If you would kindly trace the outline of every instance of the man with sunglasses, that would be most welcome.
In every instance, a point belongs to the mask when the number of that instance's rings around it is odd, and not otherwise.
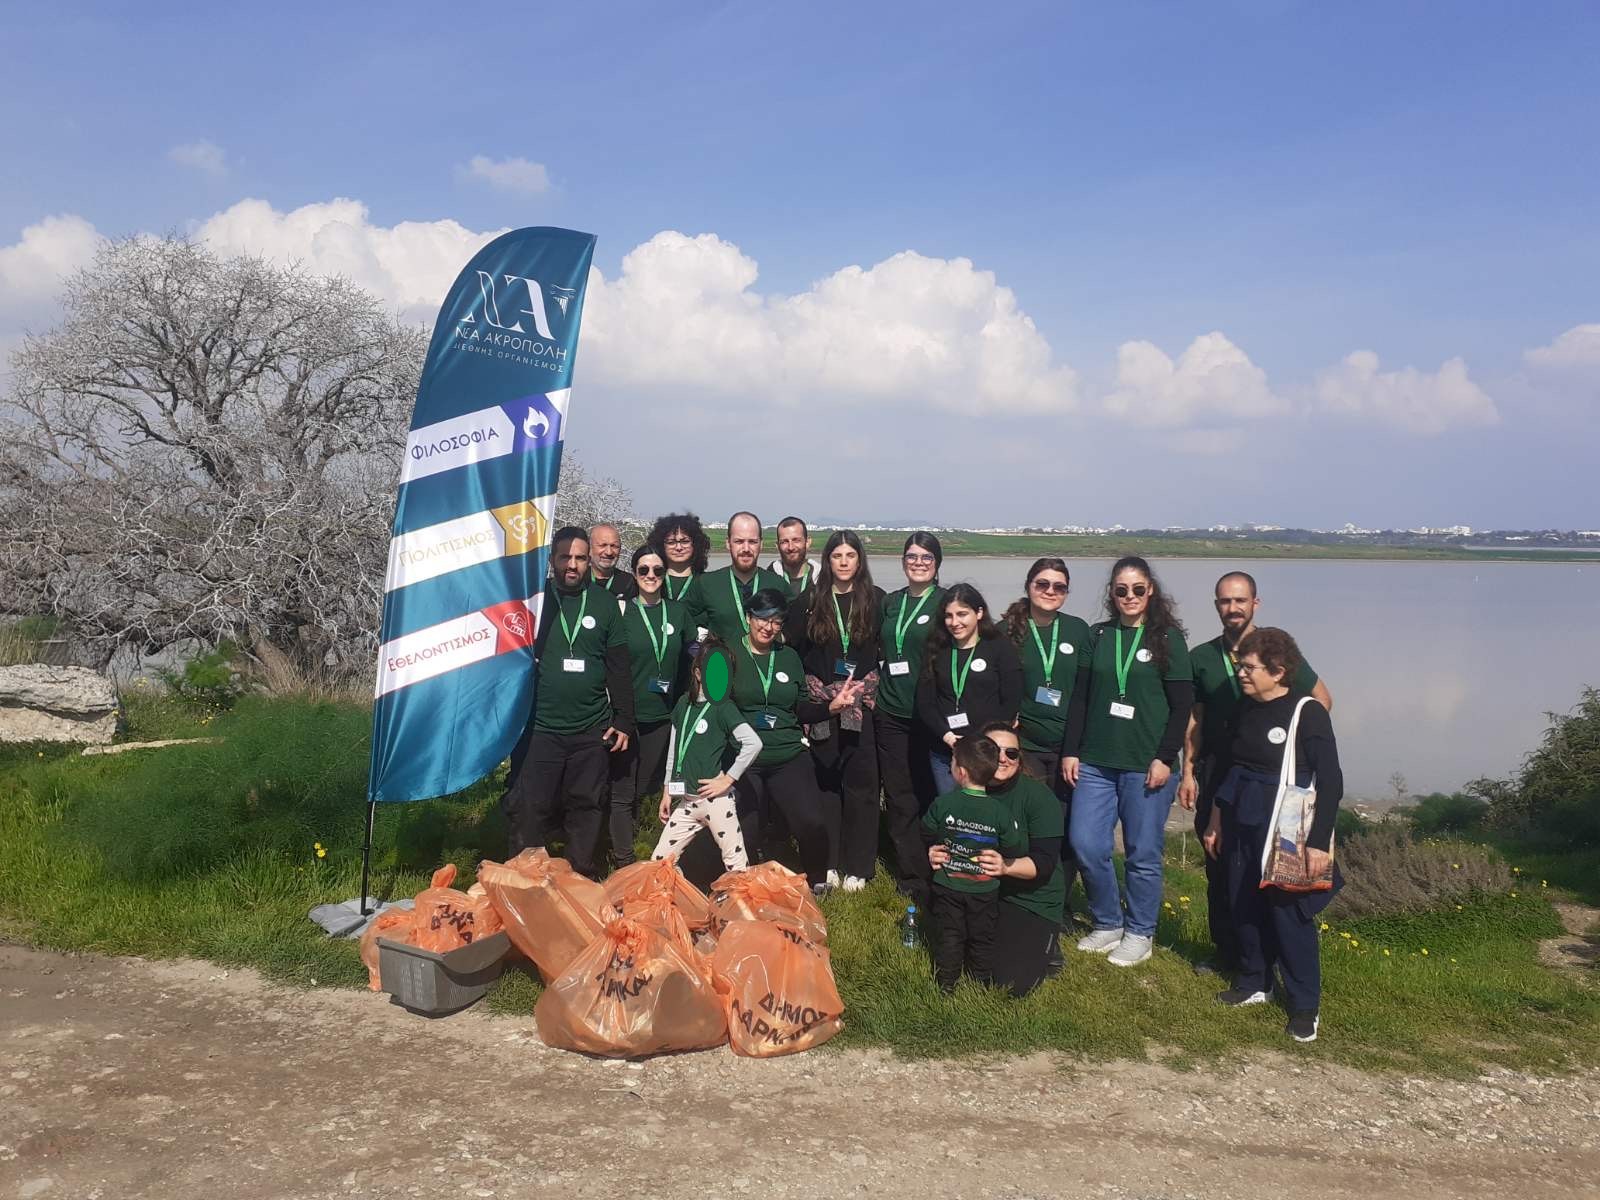
[[[1243,571],[1230,571],[1216,581],[1213,603],[1223,626],[1221,635],[1191,650],[1195,697],[1185,735],[1183,764],[1177,799],[1183,809],[1195,811],[1196,837],[1203,837],[1211,816],[1211,781],[1207,776],[1228,746],[1229,729],[1243,702],[1238,672],[1237,649],[1242,639],[1256,628],[1255,618],[1260,605],[1255,578]],[[1205,854],[1209,928],[1216,951],[1215,968],[1227,974],[1238,967],[1238,948],[1229,903],[1226,869],[1217,859]],[[1290,684],[1297,694],[1308,692],[1329,712],[1333,703],[1329,690],[1308,663],[1301,661]]]
[[[753,513],[742,511],[730,517],[727,527],[727,542],[731,565],[695,576],[683,595],[690,624],[710,633],[727,645],[735,645],[749,632],[745,606],[755,592],[770,588],[789,594],[784,579],[757,563],[763,536],[761,521]]]

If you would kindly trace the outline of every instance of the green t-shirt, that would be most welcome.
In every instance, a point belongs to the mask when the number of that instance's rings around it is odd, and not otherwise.
[[[690,801],[702,782],[719,775],[735,756],[737,744],[732,732],[748,720],[731,701],[713,702],[692,699],[686,695],[679,699],[671,714],[675,741],[673,749],[674,761],[668,764],[668,780],[684,782],[686,795],[672,798],[674,806]]]
[[[882,621],[879,633],[879,643],[883,658],[876,701],[877,708],[902,719],[914,717],[917,683],[923,661],[926,641],[933,628],[933,619],[943,594],[942,589],[933,585],[918,598],[912,598],[908,589],[903,588],[884,598],[881,608]],[[898,674],[896,663],[906,663],[906,669]]]
[[[654,724],[666,719],[674,701],[683,689],[685,674],[684,652],[686,615],[684,606],[680,602],[665,600],[653,606],[643,606],[636,599],[625,602],[623,621],[629,649],[636,719],[639,724]],[[658,681],[665,681],[667,690],[660,691]]]
[[[939,796],[924,815],[923,828],[929,834],[941,839],[950,856],[948,863],[934,872],[933,881],[954,891],[981,894],[997,891],[1000,886],[999,877],[985,874],[977,865],[976,856],[983,850],[996,850],[1006,857],[1014,857],[1026,849],[1009,804],[982,791],[969,791],[963,788]]]
[[[1228,726],[1241,705],[1243,698],[1234,664],[1221,635],[1193,649],[1191,656],[1196,702],[1204,706],[1200,732],[1201,757],[1214,757],[1225,750]],[[1308,663],[1303,662],[1290,683],[1291,691],[1309,694],[1318,681],[1318,676]]]
[[[781,578],[766,567],[758,567],[749,584],[739,583],[730,566],[696,576],[684,594],[688,620],[698,627],[703,627],[727,645],[733,646],[746,634],[747,628],[743,605],[754,592],[773,587],[788,596],[788,590]]]
[[[1117,622],[1105,622],[1091,628],[1091,652],[1080,666],[1080,673],[1087,671],[1087,680],[1080,677],[1077,687],[1087,687],[1086,721],[1078,756],[1085,763],[1104,768],[1138,771],[1147,770],[1157,751],[1170,713],[1164,690],[1165,681],[1190,681],[1192,676],[1188,651],[1183,637],[1175,628],[1168,631],[1169,664],[1164,675],[1156,668],[1151,651],[1143,645],[1142,634],[1136,650],[1133,641],[1142,629],[1125,629]],[[1122,655],[1127,664],[1127,694],[1119,694],[1117,657],[1119,629]],[[1131,718],[1112,714],[1112,703],[1133,707]]]
[[[1059,752],[1064,738],[1069,705],[1080,658],[1088,652],[1090,640],[1089,627],[1081,618],[1058,612],[1053,626],[1041,628],[1028,621],[1034,632],[1025,631],[1018,648],[1023,668],[1023,696],[1019,714],[1019,739],[1025,750]],[[1052,704],[1040,699],[1041,687],[1057,693]],[[1052,654],[1051,671],[1045,671]]]
[[[778,646],[766,655],[753,656],[742,635],[736,642],[734,678],[731,699],[762,740],[763,748],[754,766],[777,766],[789,761],[804,750],[803,734],[795,709],[804,679],[801,659],[791,647]]]
[[[664,578],[664,586],[668,599],[677,600],[685,600],[689,589],[698,576],[692,572],[687,576],[678,576],[667,574]],[[694,629],[688,632],[693,635]]]
[[[1019,774],[1005,791],[989,793],[1007,803],[1025,847],[1017,853],[1026,853],[1028,843],[1035,839],[1064,838],[1063,806],[1059,798],[1044,784],[1030,776]],[[1001,879],[1001,896],[1003,900],[1054,922],[1063,920],[1066,892],[1064,873],[1058,863],[1048,878],[1025,880],[1006,877]]]
[[[613,645],[627,645],[622,618],[616,599],[598,586],[588,584],[570,597],[551,586],[545,594],[549,626],[539,663],[534,727],[543,732],[576,733],[606,726],[613,716],[607,687],[605,658]],[[566,670],[568,660],[582,663],[582,670]]]

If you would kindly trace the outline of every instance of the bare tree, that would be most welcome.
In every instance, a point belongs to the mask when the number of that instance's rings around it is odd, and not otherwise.
[[[13,387],[0,412],[0,534],[0,612],[57,614],[101,663],[128,642],[147,652],[189,639],[273,648],[307,674],[339,678],[367,673],[375,649],[395,485],[427,341],[426,330],[397,322],[372,295],[339,278],[323,278],[254,258],[222,258],[188,240],[141,238],[104,244],[93,265],[65,283],[63,324],[45,335],[29,337],[13,359]],[[559,502],[564,520],[588,513],[627,516],[627,495],[610,480],[592,483],[570,462]]]

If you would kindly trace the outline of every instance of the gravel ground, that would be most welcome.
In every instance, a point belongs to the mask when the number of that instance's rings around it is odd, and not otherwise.
[[[589,1059],[544,1048],[527,1019],[494,1018],[475,1011],[427,1022],[362,991],[295,991],[207,964],[65,956],[0,945],[0,1197],[185,1198],[597,1196],[708,1197],[1189,1197],[1278,1200],[1288,1197],[1594,1197],[1600,1193],[1600,1071],[1550,1078],[1499,1070],[1467,1083],[1372,1075],[1273,1056],[1183,1074],[1149,1063],[1090,1064],[1042,1055],[985,1062],[903,1062],[873,1051],[824,1052],[770,1061],[740,1060],[724,1050],[630,1064]]]

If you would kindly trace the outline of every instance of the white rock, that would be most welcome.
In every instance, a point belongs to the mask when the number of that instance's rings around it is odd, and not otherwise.
[[[0,742],[48,741],[93,744],[109,743],[116,731],[119,704],[110,681],[95,671],[78,667],[33,664],[0,668]]]

